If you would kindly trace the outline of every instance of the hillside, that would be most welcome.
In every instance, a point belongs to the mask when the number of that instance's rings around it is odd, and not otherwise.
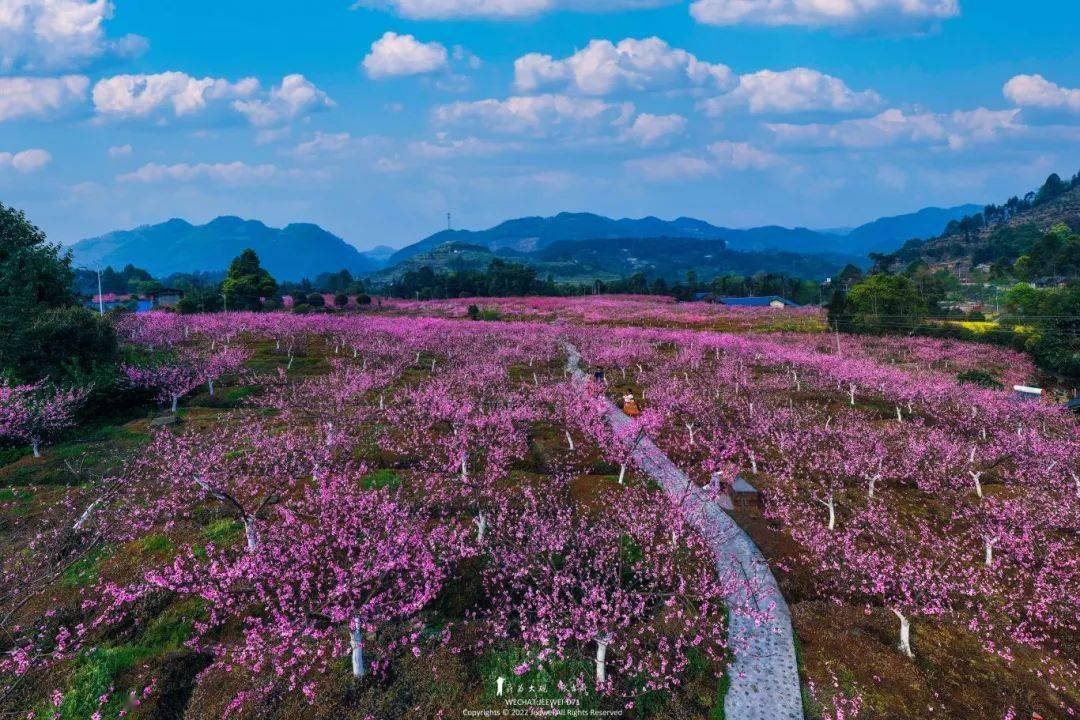
[[[772,250],[802,254],[837,253],[864,257],[870,253],[896,249],[907,239],[930,237],[940,233],[949,222],[980,209],[972,204],[947,209],[927,208],[911,214],[879,219],[847,231],[767,226],[745,229],[720,228],[705,221],[682,217],[669,222],[655,217],[613,219],[589,213],[563,213],[550,217],[528,217],[506,221],[486,230],[443,230],[400,250],[389,258],[389,264],[393,265],[449,242],[464,243],[485,247],[493,251],[508,250],[523,252],[540,251],[557,242],[607,239],[676,238],[703,240],[723,240],[730,249],[748,251]]]
[[[1048,229],[1062,223],[1075,230],[1080,229],[1080,175],[1074,176],[1071,181],[1063,181],[1053,174],[1039,190],[1027,193],[1023,199],[1014,197],[1001,206],[991,205],[979,212],[949,225],[944,233],[924,241],[911,240],[895,252],[876,258],[877,267],[896,271],[913,262],[925,262],[930,265],[966,269],[981,263],[1012,262],[1028,251]]]
[[[180,219],[173,219],[161,224],[140,227],[133,230],[113,232],[76,243],[72,248],[75,264],[93,267],[99,265],[120,268],[130,263],[147,270],[156,277],[164,277],[173,273],[224,270],[232,259],[246,248],[254,249],[267,269],[278,280],[297,280],[324,272],[346,269],[355,274],[371,272],[382,266],[380,262],[366,256],[340,238],[313,224],[291,224],[282,229],[268,227],[261,222],[233,217],[220,217],[206,224],[197,226]]]
[[[947,208],[929,207],[914,213],[883,218],[867,223],[852,230],[844,236],[849,248],[858,247],[863,253],[891,251],[912,238],[921,239],[933,237],[941,233],[950,222],[981,211],[982,206],[970,204]]]
[[[705,278],[723,274],[780,273],[799,278],[821,279],[835,273],[847,263],[866,263],[857,257],[829,254],[804,255],[784,252],[747,252],[728,249],[722,240],[660,237],[641,238],[609,238],[575,241],[556,241],[535,252],[522,252],[506,248],[494,251],[482,245],[463,242],[449,242],[411,256],[371,276],[374,283],[391,282],[408,272],[426,266],[439,273],[483,270],[496,258],[523,263],[536,268],[538,276],[560,282],[590,282],[595,279],[609,281],[640,272],[652,277],[681,280],[690,270]]]

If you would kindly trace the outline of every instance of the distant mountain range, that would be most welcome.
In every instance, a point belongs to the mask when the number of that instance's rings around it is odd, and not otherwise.
[[[346,269],[355,274],[369,273],[382,267],[385,251],[374,257],[366,255],[340,238],[313,224],[291,224],[281,229],[269,227],[258,221],[226,216],[198,226],[179,219],[126,231],[118,231],[78,242],[72,248],[75,264],[90,267],[111,265],[118,270],[129,263],[145,269],[156,277],[164,277],[173,273],[224,270],[233,258],[246,248],[254,249],[269,272],[278,280],[296,280],[316,277],[319,273]]]
[[[493,251],[506,250],[534,252],[560,241],[648,238],[680,238],[724,241],[729,249],[749,251],[775,250],[803,254],[831,253],[866,257],[869,253],[894,250],[908,239],[930,237],[941,232],[949,222],[981,209],[973,204],[945,209],[928,208],[912,214],[880,219],[845,232],[769,226],[746,229],[734,229],[715,226],[705,221],[682,217],[668,222],[652,216],[639,219],[613,219],[589,213],[561,213],[552,217],[530,217],[506,221],[485,231],[443,230],[400,250],[390,257],[388,263],[392,265],[449,242],[483,246]]]
[[[685,216],[670,221],[652,217],[637,219],[613,219],[589,213],[561,213],[552,217],[531,217],[509,220],[485,231],[444,230],[399,250],[382,245],[365,253],[314,224],[292,224],[280,229],[236,217],[220,217],[202,226],[178,219],[83,240],[71,247],[76,264],[85,266],[110,265],[118,269],[130,263],[160,278],[177,272],[222,271],[245,247],[254,249],[273,276],[281,280],[313,279],[320,273],[346,269],[357,275],[377,274],[376,279],[391,278],[423,261],[439,268],[466,267],[498,256],[526,262],[559,279],[585,279],[588,274],[616,277],[636,272],[673,277],[692,269],[705,276],[728,272],[780,272],[814,278],[832,273],[848,262],[865,265],[869,253],[896,250],[905,240],[935,236],[950,222],[978,210],[978,206],[969,205],[946,209],[928,208],[913,214],[881,219],[853,229],[828,231],[772,226],[744,229],[725,228]]]
[[[708,238],[636,237],[555,241],[536,251],[524,252],[505,247],[494,251],[485,246],[457,241],[443,243],[399,261],[368,277],[375,287],[390,283],[407,272],[429,267],[436,272],[483,271],[495,258],[523,263],[535,268],[540,277],[566,283],[590,283],[595,280],[611,281],[639,272],[650,278],[662,277],[669,280],[682,280],[690,270],[705,280],[726,273],[746,275],[762,272],[783,274],[810,279],[820,279],[834,274],[848,263],[867,266],[866,258],[833,254],[801,254],[779,251],[742,251],[727,249],[725,240]]]

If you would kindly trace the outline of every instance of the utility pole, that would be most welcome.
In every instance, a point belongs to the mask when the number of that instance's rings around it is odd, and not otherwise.
[[[451,213],[447,211],[447,231],[452,230],[451,217]]]
[[[99,316],[103,316],[104,312],[102,292],[102,281],[101,277],[102,273],[101,273],[100,264],[97,268],[98,292]]]
[[[226,314],[228,312],[227,303],[227,295],[224,293],[220,293],[220,295],[223,299],[224,303],[224,307],[223,310]]]

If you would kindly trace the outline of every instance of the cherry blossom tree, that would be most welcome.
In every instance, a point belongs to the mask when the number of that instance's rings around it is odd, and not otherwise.
[[[0,386],[0,436],[10,441],[30,444],[34,458],[41,458],[41,446],[56,434],[75,425],[75,414],[84,403],[90,392],[90,388],[62,388],[50,385],[43,381],[28,385],[12,385],[5,380]]]

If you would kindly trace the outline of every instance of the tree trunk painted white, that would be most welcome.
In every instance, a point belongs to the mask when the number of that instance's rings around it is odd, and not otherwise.
[[[463,455],[461,461],[461,478],[463,482],[468,482],[467,455]]]
[[[910,658],[914,657],[911,647],[910,640],[910,621],[898,609],[891,608],[892,611],[900,621],[900,626],[899,641],[897,649]]]
[[[291,370],[294,360],[294,356],[290,353],[288,357],[287,370]]]
[[[363,678],[366,674],[366,669],[363,650],[363,633],[358,620],[354,620],[355,627],[350,629],[351,660],[352,664],[352,673],[354,678],[359,679]]]
[[[102,498],[98,498],[89,505],[80,516],[74,525],[72,529],[77,532],[87,523],[97,506],[102,502]]]
[[[478,541],[482,542],[485,536],[487,527],[487,519],[483,510],[479,510],[476,518],[474,518],[474,523],[477,527],[477,537]]]
[[[875,488],[876,482],[880,476],[876,475],[869,478],[869,497],[873,499],[875,492]]]
[[[985,544],[985,556],[984,561],[986,567],[990,567],[993,562],[993,547],[998,541],[998,537],[992,538],[984,538]]]
[[[538,387],[539,386],[539,382],[537,374],[533,371],[532,375],[534,382],[534,386]]]
[[[436,360],[434,358],[431,363],[430,369],[431,373],[435,371],[436,364]]]
[[[620,463],[620,469],[618,477],[618,484],[622,485],[624,482],[625,473],[626,469],[626,463]]]
[[[602,685],[606,683],[606,654],[608,646],[611,640],[610,636],[603,636],[596,639],[597,646],[596,655],[596,681],[598,685]]]
[[[749,457],[751,464],[752,473],[757,474],[758,470],[755,453],[751,450],[749,453]]]
[[[209,394],[212,398],[214,395],[214,380],[209,378],[208,383],[208,388]]]
[[[31,441],[32,452],[34,458],[41,458],[42,456],[40,450],[40,440],[37,438],[32,438]]]
[[[689,441],[691,445],[695,444],[694,427],[694,423],[683,423],[687,429],[689,433]]]
[[[850,405],[853,406],[855,405],[855,385],[853,384],[849,386]]]
[[[176,414],[178,407],[178,395],[172,395],[171,400],[171,411]]]
[[[835,508],[835,502],[833,496],[831,495],[824,501],[819,500],[819,502],[828,509],[828,529],[831,531],[835,530],[836,519]]]
[[[976,493],[979,498],[983,498],[983,493],[982,489],[981,480],[982,471],[969,471],[969,475],[972,477],[975,487]]]
[[[258,548],[259,540],[256,518],[247,515],[244,519],[245,533],[248,551],[253,551]]]
[[[565,434],[569,447],[571,451],[575,450],[574,442],[571,435],[568,429]]]
[[[379,398],[379,409],[382,410],[384,409],[384,396],[381,392]]]
[[[901,423],[903,422],[903,420],[900,406],[896,406],[896,409],[897,421]]]

